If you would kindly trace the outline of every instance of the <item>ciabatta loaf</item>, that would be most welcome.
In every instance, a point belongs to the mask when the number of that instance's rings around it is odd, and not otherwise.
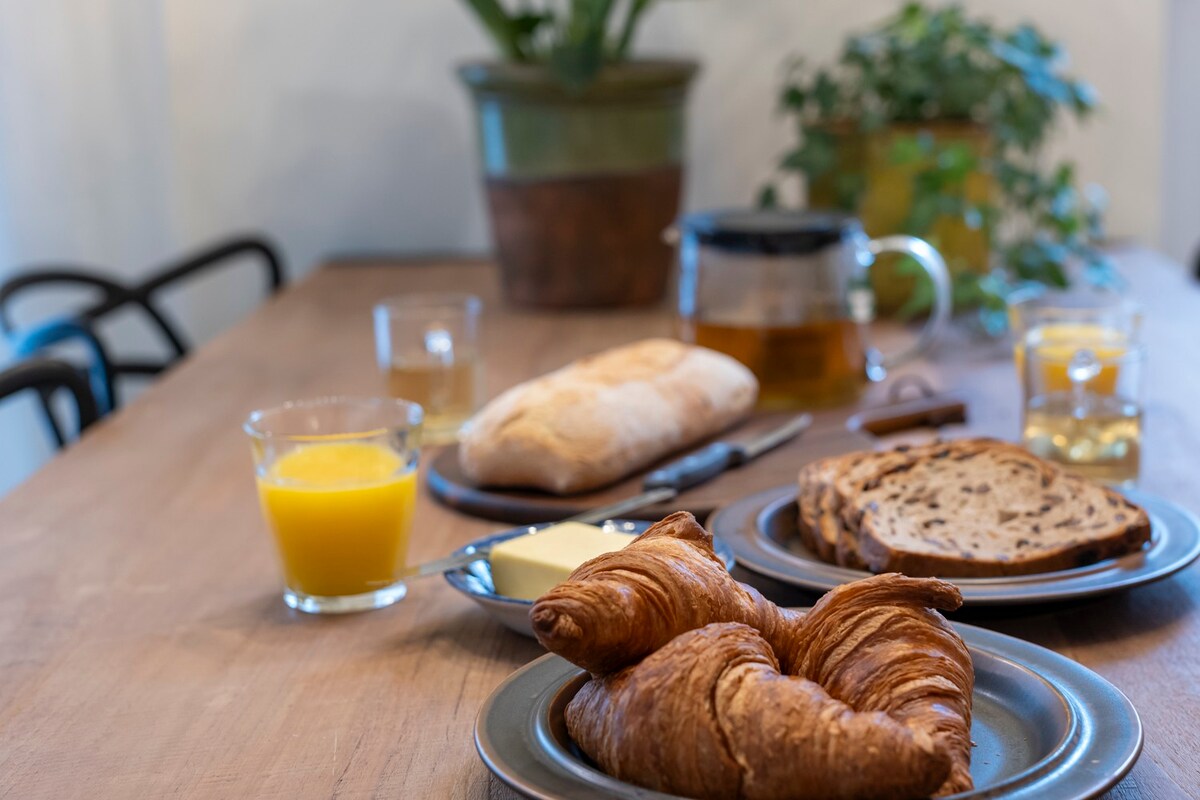
[[[559,494],[577,493],[609,484],[671,453],[716,433],[747,416],[756,401],[758,386],[753,374],[736,360],[714,351],[667,339],[649,339],[587,357],[549,374],[516,386],[497,397],[474,417],[459,447],[460,465],[465,474],[479,485],[536,488]]]
[[[831,561],[876,572],[896,571],[915,576],[976,577],[1037,573],[1072,568],[1136,551],[1150,539],[1150,523],[1144,511],[1115,492],[1070,473],[1011,444],[988,439],[969,439],[896,451],[837,457],[835,478],[826,477],[820,488],[821,503],[805,512],[806,499],[814,494],[811,487],[800,488],[801,517],[818,518],[819,525],[836,531],[835,554]],[[811,465],[800,474],[830,475]]]

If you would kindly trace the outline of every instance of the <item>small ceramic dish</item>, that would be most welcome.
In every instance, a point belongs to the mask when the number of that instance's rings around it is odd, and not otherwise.
[[[484,555],[480,559],[465,567],[445,572],[445,579],[456,589],[476,602],[495,619],[512,630],[526,636],[533,637],[528,615],[533,601],[496,594],[489,563]],[[553,523],[517,527],[481,538],[456,551],[454,555],[475,552],[502,541],[533,533]],[[598,526],[607,531],[640,534],[653,524],[647,521],[618,519],[605,521]],[[714,550],[731,571],[735,562],[732,550],[720,540],[714,539]]]

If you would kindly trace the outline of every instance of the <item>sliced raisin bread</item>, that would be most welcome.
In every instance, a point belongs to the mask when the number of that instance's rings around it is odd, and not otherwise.
[[[857,554],[857,538],[855,532],[843,521],[844,497],[874,476],[903,465],[918,457],[929,448],[904,446],[887,451],[863,451],[822,459],[805,466],[799,474],[798,512],[798,527],[802,544],[821,559],[847,567],[861,569],[865,566]]]
[[[824,559],[876,572],[897,571],[916,576],[989,576],[1023,574],[1071,568],[1135,551],[1149,540],[1150,528],[1146,513],[1115,492],[1068,473],[1014,445],[989,439],[970,439],[900,450],[840,457],[809,466],[807,474],[822,479],[818,489],[802,485],[800,495],[821,498],[807,512],[821,538],[835,530],[834,557]]]

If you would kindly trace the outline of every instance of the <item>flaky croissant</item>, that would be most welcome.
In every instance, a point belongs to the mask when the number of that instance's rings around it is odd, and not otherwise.
[[[793,672],[820,684],[829,694],[856,709],[880,711],[912,730],[925,732],[943,744],[952,759],[951,773],[935,795],[953,794],[974,788],[970,773],[970,721],[974,674],[970,654],[959,636],[933,608],[954,609],[961,605],[961,593],[951,584],[934,579],[885,574],[839,586],[823,596],[804,619],[802,634],[795,639],[787,658]]]
[[[537,599],[529,615],[534,633],[545,648],[596,674],[609,673],[639,661],[680,634],[713,622],[741,622],[758,630],[775,649],[791,642],[801,615],[777,607],[753,589],[734,580],[712,548],[712,537],[689,512],[676,512],[657,523],[622,550],[596,557],[575,570],[568,580]]]
[[[933,608],[953,610],[962,603],[956,586],[936,579],[879,575],[831,590],[806,616],[776,607],[752,589],[733,580],[713,553],[710,535],[687,513],[667,517],[621,551],[590,561],[536,603],[531,616],[538,638],[547,648],[595,674],[568,709],[568,726],[579,745],[606,770],[640,785],[658,787],[700,798],[842,797],[883,798],[948,794],[969,789],[970,709],[973,675],[969,653],[961,639]],[[728,633],[722,624],[712,633],[696,632],[711,623],[743,623],[758,634]],[[780,746],[804,751],[787,756],[811,772],[794,772],[776,758]],[[745,692],[737,703],[715,706]]]
[[[858,798],[910,798],[927,796],[943,783],[951,767],[949,754],[919,727],[908,727],[879,711],[859,712],[832,697],[814,681],[781,675],[774,653],[757,631],[739,623],[715,623],[680,635],[637,665],[588,682],[566,707],[566,725],[575,742],[610,775],[645,787],[702,800],[836,800]]]

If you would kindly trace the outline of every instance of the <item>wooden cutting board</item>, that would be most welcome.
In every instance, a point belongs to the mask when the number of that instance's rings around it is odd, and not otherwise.
[[[794,439],[743,466],[728,471],[703,484],[688,490],[666,503],[650,506],[626,515],[632,518],[656,520],[673,511],[688,510],[702,520],[717,508],[750,493],[795,481],[799,468],[810,461],[857,450],[872,449],[878,445],[877,436],[918,427],[936,427],[965,420],[965,407],[957,397],[940,396],[878,407],[850,417],[818,414],[812,428]],[[426,482],[432,495],[446,506],[470,515],[517,525],[558,520],[635,495],[642,490],[641,480],[657,463],[623,480],[595,491],[565,497],[534,490],[489,488],[474,485],[459,469],[457,446],[452,445],[432,454]],[[710,440],[740,441],[752,439],[787,420],[788,414],[763,414]],[[679,458],[681,453],[673,453],[658,464]],[[689,449],[699,449],[707,441]]]

